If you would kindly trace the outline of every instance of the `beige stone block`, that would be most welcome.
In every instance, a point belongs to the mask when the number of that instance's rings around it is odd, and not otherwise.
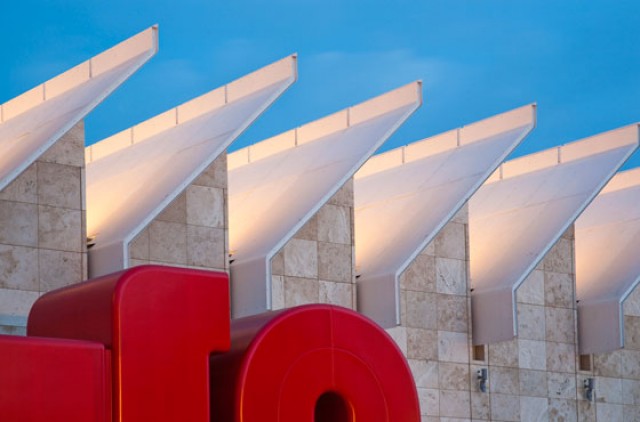
[[[545,330],[545,308],[541,306],[525,304],[519,304],[517,308],[518,316],[518,339],[541,340],[545,340],[546,331]]]
[[[0,224],[0,243],[22,246],[38,246],[38,228],[37,224],[38,218],[38,209],[37,205],[17,202],[0,201],[0,220],[3,224]]]
[[[460,260],[436,257],[436,272],[437,280],[436,285],[438,293],[463,295],[467,295],[467,286],[465,262]]]
[[[183,224],[177,223],[158,221],[153,221],[149,226],[150,252],[150,260],[165,263],[186,264],[187,260],[187,226]]]
[[[547,344],[545,341],[525,340],[518,340],[518,347],[519,351],[518,358],[520,367],[526,369],[546,370],[547,366]]]
[[[353,249],[351,245],[337,244],[332,243],[318,242],[317,246],[318,260],[318,274],[320,279],[348,283],[353,283]],[[285,262],[286,265],[286,257]]]
[[[467,418],[471,418],[471,412],[470,395],[468,391],[440,390],[440,416],[444,417]]]
[[[0,335],[22,336],[26,336],[26,326],[0,325]]]
[[[82,193],[81,174],[81,168],[59,164],[39,162],[37,167],[38,171],[38,198],[39,204],[78,210],[82,209],[82,204],[81,197]]]
[[[40,249],[38,263],[40,270],[40,292],[46,292],[61,288],[69,285],[78,283],[82,281],[82,253]]]
[[[553,308],[547,307],[545,310],[545,318],[546,336],[547,340],[558,342],[573,343],[575,342],[575,324],[574,315],[575,311],[571,309],[559,308]]]
[[[640,316],[640,288],[635,288],[623,303],[624,314],[631,316]]]
[[[285,306],[285,293],[284,282],[284,277],[279,275],[272,275],[271,280],[271,291],[272,309],[274,310],[283,309]]]
[[[438,328],[437,306],[438,294],[419,292],[407,292],[406,299],[406,323],[408,327],[414,327],[434,330]]]
[[[543,270],[533,270],[517,290],[516,295],[518,303],[525,303],[537,305],[545,305],[544,275]]]
[[[422,255],[435,256],[435,241],[430,241],[432,242],[428,243],[420,253]]]
[[[271,273],[274,275],[284,275],[284,252],[282,248],[277,254],[275,254],[271,260]]]
[[[545,258],[544,267],[546,271],[549,271],[568,274],[573,273],[573,244],[571,240],[560,238],[558,241],[547,254]]]
[[[622,405],[603,403],[599,403],[596,408],[597,420],[600,421],[623,421],[623,407]]]
[[[0,244],[0,288],[9,289],[15,289],[31,291],[39,291],[38,274],[38,252],[36,248],[24,247]]]
[[[443,228],[435,238],[435,252],[436,256],[444,258],[449,258],[461,260],[465,260],[466,256],[465,239],[465,228],[464,224],[450,222],[443,227]]]
[[[434,360],[438,359],[438,336],[436,331],[416,328],[406,328],[407,338],[407,357],[410,359],[417,359]]]
[[[575,302],[574,289],[575,283],[573,275],[553,272],[545,272],[545,301],[547,306],[570,308],[573,309]]]
[[[459,333],[444,331],[438,331],[438,357],[441,362],[469,363],[469,348],[467,333]]]
[[[144,260],[150,260],[149,228],[148,227],[140,232],[129,244],[129,256],[131,259]]]
[[[578,421],[583,422],[596,422],[596,405],[591,402],[584,400],[579,400],[575,403],[577,403],[578,417]]]
[[[560,422],[577,422],[577,415],[578,411],[575,400],[559,399],[549,399],[549,421]]]
[[[548,372],[548,394],[550,398],[558,398],[575,399],[577,395],[576,379],[575,374],[564,373]]]
[[[548,420],[548,402],[547,398],[520,396],[520,422],[539,422]]]
[[[318,278],[318,246],[317,242],[293,238],[284,246],[284,272],[286,276],[302,277],[307,278]]]
[[[298,231],[293,237],[299,239],[318,241],[318,218],[317,213],[305,223]]]
[[[623,404],[628,405],[632,405],[636,406],[640,405],[640,381],[626,379],[622,379],[622,400]]]
[[[640,317],[634,316],[624,316],[624,324],[625,342],[624,347],[627,349],[631,349],[640,350]]]
[[[620,378],[596,377],[596,400],[598,404],[603,403],[624,404],[622,380]]]
[[[496,393],[509,394],[516,394],[519,390],[519,371],[517,368],[509,367],[503,367],[495,366],[490,368],[489,375],[489,390],[492,394]]]
[[[187,224],[210,227],[224,228],[225,212],[224,191],[220,188],[214,188],[192,185],[187,188],[186,192]]]
[[[186,192],[183,192],[174,199],[155,219],[159,221],[163,221],[180,223],[185,224],[187,223],[187,196]]]
[[[626,405],[628,406],[623,406],[623,421],[628,422],[636,422],[640,421],[640,407],[636,406],[632,406]]]
[[[38,218],[38,227],[39,247],[49,249],[73,252],[82,252],[84,240],[82,234],[82,212],[79,210],[72,210],[63,208],[39,205],[38,208],[39,213]]]
[[[518,367],[518,358],[519,354],[518,339],[491,344],[488,347],[489,361],[490,365]]]
[[[620,350],[614,353],[619,353],[621,356],[621,370],[622,376],[629,379],[640,380],[640,352],[635,350]]]
[[[71,166],[80,167],[85,167],[85,155],[84,157],[85,142],[84,121],[80,121],[56,142],[43,154],[39,157],[38,161],[47,162]]]
[[[451,221],[458,223],[464,224],[468,224],[469,215],[468,212],[468,203],[463,206],[460,209],[454,216]]]
[[[491,412],[492,420],[501,421],[519,421],[520,415],[520,398],[516,395],[496,394],[492,394],[491,399]]]
[[[439,378],[439,366],[438,362],[425,360],[408,359],[408,361],[413,377],[418,388],[439,388],[440,383]]]
[[[472,420],[490,420],[490,395],[485,393],[477,392],[472,391],[470,395],[471,405],[471,416]]]
[[[350,245],[352,240],[351,231],[352,208],[344,206],[338,206],[330,204],[326,204],[318,211],[317,218],[317,233],[319,241],[326,242],[344,244]]]
[[[402,289],[423,292],[436,292],[436,274],[435,257],[423,254],[419,254],[411,263],[400,276],[400,285]]]
[[[319,285],[319,303],[323,303],[341,306],[351,309],[353,307],[354,285],[349,283],[334,282],[328,281],[320,280]]]
[[[0,315],[27,317],[30,310],[33,304],[40,296],[38,292],[34,292],[10,289],[0,289]]]
[[[389,328],[385,330],[394,341],[402,352],[405,357],[409,356],[408,355],[408,344],[407,331],[406,327],[400,326]]]
[[[37,163],[34,163],[25,170],[6,187],[0,191],[0,201],[5,201],[23,202],[37,204]]]
[[[549,371],[574,373],[576,370],[576,354],[575,345],[567,343],[560,343],[548,341],[546,342],[547,368]]]
[[[213,163],[208,166],[194,181],[193,185],[222,188],[227,189],[227,153],[224,152],[215,159]]]
[[[439,363],[439,388],[442,390],[449,390],[468,391],[470,388],[470,370],[469,365],[452,363]]]
[[[143,265],[149,265],[151,262],[148,260],[133,259],[129,259],[128,266],[128,268],[132,268]]]
[[[453,295],[441,295],[443,294],[437,296],[437,326],[438,330],[447,331],[468,333],[468,317],[467,313],[468,307],[467,298],[465,297]]]
[[[611,353],[597,354],[593,356],[594,373],[597,375],[611,377],[622,377],[622,360],[623,354],[620,352],[613,352]]]
[[[440,397],[438,389],[432,389],[418,388],[418,395],[421,413],[422,415],[433,416],[439,416],[440,402]]]
[[[351,178],[340,188],[328,202],[329,204],[341,206],[353,207],[354,203],[353,177]]]
[[[519,372],[520,395],[524,396],[547,397],[548,395],[548,379],[546,371],[520,369]]]
[[[187,226],[187,265],[222,270],[226,269],[225,240],[225,236],[224,229],[219,228],[196,226]]]
[[[314,279],[286,276],[284,279],[284,295],[285,307],[288,308],[305,304],[318,303],[319,295],[319,285],[318,281]]]

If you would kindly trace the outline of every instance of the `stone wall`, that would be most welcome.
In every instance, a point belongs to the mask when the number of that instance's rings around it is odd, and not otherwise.
[[[271,260],[272,276],[272,309],[281,309],[309,303],[327,303],[355,309],[354,247],[353,224],[354,217],[353,180],[351,178],[285,245]]]
[[[154,264],[224,271],[229,271],[228,221],[227,156],[226,152],[221,155],[150,223],[129,245],[129,257],[128,268],[146,264]]]
[[[35,162],[24,171],[0,193],[0,287],[0,333],[15,334],[24,334],[27,315],[32,304],[42,293],[84,280],[87,275],[84,188],[84,123],[80,122],[59,140]]]

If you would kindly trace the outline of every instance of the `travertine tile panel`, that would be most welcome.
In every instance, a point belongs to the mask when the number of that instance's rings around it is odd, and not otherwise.
[[[0,289],[0,314],[8,316],[21,316],[26,317],[35,301],[40,295],[39,293],[35,292],[24,291],[11,289]]]
[[[634,316],[628,316],[624,315],[624,327],[625,343],[624,347],[627,349],[631,349],[640,350],[640,317]]]
[[[7,201],[22,202],[36,204],[38,199],[37,196],[37,162],[30,166],[17,177],[4,189],[0,191],[0,201],[7,200]]]
[[[440,416],[443,417],[468,418],[471,416],[470,401],[470,395],[468,391],[440,390]]]
[[[517,301],[520,303],[525,303],[537,305],[545,305],[544,273],[542,270],[533,270],[518,289],[516,293]]]
[[[408,292],[406,296],[406,324],[408,327],[412,327],[437,330],[437,306],[438,294],[419,292]]]
[[[519,371],[517,368],[507,367],[502,367],[494,366],[496,367],[491,367],[489,375],[489,387],[491,393],[514,394],[519,391]]]
[[[462,391],[469,390],[470,386],[470,370],[469,365],[464,364],[446,363],[439,363],[439,388],[442,390],[455,390]]]
[[[408,357],[408,341],[407,328],[402,326],[397,326],[385,330],[389,335],[395,342],[403,353],[404,356]]]
[[[519,358],[519,364],[520,368],[527,369],[543,370],[547,369],[547,344],[545,341],[527,340],[518,340]]]
[[[518,350],[518,339],[491,344],[488,346],[489,361],[490,365],[504,366],[517,367],[519,355]]]
[[[620,378],[598,377],[596,379],[596,400],[598,404],[603,403],[623,404],[623,390],[622,381]]]
[[[0,201],[0,220],[3,224],[0,224],[0,243],[5,244],[24,246],[32,246],[34,247],[38,245],[38,226],[34,223],[38,221],[38,205],[32,204],[4,201]]]
[[[635,350],[623,350],[625,349],[615,352],[621,354],[621,372],[625,378],[634,379],[640,379],[640,352]]]
[[[318,239],[318,215],[316,214],[305,223],[298,231],[294,236],[294,238],[301,239],[317,241]]]
[[[147,265],[151,264],[151,261],[147,260],[135,259],[129,259],[128,264],[128,268],[131,268],[143,265]]]
[[[40,292],[46,292],[83,281],[82,266],[82,254],[77,252],[70,252],[42,249],[39,252],[38,264],[41,269],[40,282]]]
[[[275,254],[271,260],[271,273],[275,275],[284,275],[284,252],[282,248],[277,254]]]
[[[472,420],[490,420],[490,395],[485,393],[477,392],[472,391],[470,395],[471,403],[471,414]]]
[[[37,261],[38,263],[38,250],[35,248],[0,244],[0,288],[9,289],[16,289],[32,291],[39,291],[39,286],[38,280],[39,276]]]
[[[524,396],[547,397],[548,395],[548,379],[546,371],[521,369],[519,371],[520,395]]]
[[[416,383],[416,386],[420,388],[438,388],[440,384],[439,377],[439,363],[435,361],[425,360],[407,359],[412,373]]]
[[[284,295],[285,307],[288,308],[305,304],[316,303],[318,302],[319,291],[318,280],[312,279],[286,276],[284,279]]]
[[[548,372],[548,394],[550,398],[556,398],[575,399],[577,394],[576,378],[574,374],[564,373]]]
[[[333,197],[329,199],[328,204],[343,206],[348,206],[353,207],[354,201],[353,179],[351,178],[339,189]]]
[[[353,270],[352,246],[349,244],[341,244],[318,242],[317,246],[318,262],[318,275],[320,279],[339,282],[352,283],[353,279],[352,268]],[[285,256],[285,267],[287,263],[287,259]]]
[[[596,406],[594,403],[584,400],[577,400],[578,417],[578,421],[583,422],[596,422]]]
[[[217,157],[212,164],[207,167],[196,179],[192,184],[201,186],[214,187],[226,189],[227,187],[227,153],[225,152]]]
[[[194,225],[221,228],[225,228],[224,214],[225,210],[223,189],[191,185],[186,190],[187,224]]]
[[[623,421],[623,406],[618,404],[598,403],[596,407],[597,421]]]
[[[516,395],[492,394],[491,399],[491,412],[492,420],[497,421],[519,421],[520,415],[520,398]]]
[[[271,292],[272,308],[273,310],[282,309],[285,307],[284,290],[284,277],[279,275],[272,275],[271,280]]]
[[[626,405],[628,406],[623,406],[623,421],[626,422],[636,422],[640,421],[640,407],[636,406],[630,406]]]
[[[158,221],[152,221],[149,226],[150,248],[150,259],[153,261],[158,261],[166,263],[186,264],[187,258],[187,226],[183,224],[177,223]]]
[[[79,209],[75,210],[50,206],[40,205],[38,208],[38,227],[39,247],[43,248],[68,251],[73,252],[83,252],[82,219],[82,213]]]
[[[183,192],[174,199],[155,219],[159,221],[163,221],[180,223],[187,224],[187,197],[186,192]],[[205,210],[208,211],[212,212],[212,210]]]
[[[85,158],[84,154],[85,144],[84,121],[80,121],[47,150],[46,152],[39,157],[38,161],[54,163],[78,167],[84,167],[85,163]]]
[[[418,393],[421,412],[423,415],[434,416],[438,416],[440,407],[440,397],[438,389],[432,389],[418,388]]]
[[[575,332],[574,309],[557,308],[547,307],[545,310],[545,316],[546,338],[551,341],[570,343],[574,343],[575,337],[574,330]]]
[[[307,278],[318,278],[318,247],[317,242],[293,238],[284,246],[284,272],[286,276],[302,277]]]
[[[612,352],[614,353],[597,354],[593,356],[594,368],[594,373],[597,375],[611,377],[622,377],[622,356],[621,352]]]
[[[435,244],[435,254],[439,257],[456,259],[460,260],[464,260],[466,255],[465,240],[465,228],[464,224],[450,222],[443,227],[443,228],[434,240]]]
[[[438,360],[438,335],[436,331],[417,328],[406,328],[407,338],[407,358],[413,359]]]
[[[445,331],[438,331],[438,357],[441,362],[469,363],[469,352],[468,339],[466,333],[457,333]]]
[[[399,279],[400,283],[402,289],[423,292],[436,292],[436,274],[435,257],[429,255],[419,254],[401,275]]]
[[[520,422],[540,422],[548,420],[548,402],[547,398],[520,396]]]
[[[330,204],[326,204],[318,211],[317,218],[317,228],[318,240],[324,242],[337,243],[351,245],[351,230],[352,208],[344,206],[338,206]]]
[[[622,379],[622,400],[623,404],[628,405],[633,405],[637,406],[640,405],[640,381],[626,379]]]
[[[575,284],[573,275],[553,272],[545,272],[545,301],[547,306],[570,308],[572,309],[575,303],[574,290],[574,286]]]
[[[635,288],[623,303],[624,314],[631,316],[640,316],[640,288]]]
[[[149,228],[148,227],[143,230],[130,242],[129,247],[129,255],[131,259],[144,260],[150,260]]]
[[[467,290],[465,262],[460,260],[436,257],[437,290],[439,293],[463,295],[466,295]]]
[[[547,367],[548,371],[575,373],[576,369],[575,354],[575,345],[568,343],[561,343],[546,341]]]
[[[348,308],[353,308],[354,298],[354,285],[349,283],[344,283],[320,280],[319,285],[319,303],[324,303],[342,306]]]
[[[545,340],[545,308],[541,306],[525,304],[519,304],[517,308],[518,316],[518,339],[539,340]]]
[[[561,273],[573,273],[573,262],[572,241],[568,239],[562,238],[558,240],[558,241],[547,254],[544,260],[544,267],[546,271]]]
[[[220,228],[196,226],[187,226],[187,265],[194,266],[211,268],[220,270],[224,270],[228,267],[226,263],[225,248],[225,229]]]
[[[82,205],[81,196],[81,168],[59,164],[39,162],[37,167],[38,175],[38,204],[80,210]]]
[[[441,295],[443,294],[437,296],[437,318],[438,322],[437,326],[438,330],[468,333],[467,301],[467,297],[452,295]]]

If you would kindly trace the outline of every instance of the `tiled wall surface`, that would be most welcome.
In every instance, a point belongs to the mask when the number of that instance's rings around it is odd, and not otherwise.
[[[281,309],[308,303],[326,303],[338,305],[353,309],[355,305],[355,286],[353,256],[353,202],[353,181],[349,180],[295,235],[274,257],[271,262],[272,274],[272,309]]]
[[[23,334],[26,317],[32,304],[42,293],[84,280],[87,275],[84,190],[84,123],[80,122],[59,140],[0,193],[0,333]]]
[[[226,153],[223,153],[129,244],[129,267],[147,264],[155,264],[225,271],[229,270],[228,253],[228,231],[227,168]]]

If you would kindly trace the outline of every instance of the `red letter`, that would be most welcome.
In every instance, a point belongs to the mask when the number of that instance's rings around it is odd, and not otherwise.
[[[212,357],[211,361],[212,381],[212,410],[217,422],[328,422],[419,422],[420,416],[416,387],[404,357],[391,338],[379,327],[361,315],[347,309],[323,305],[311,305],[240,319],[232,322],[232,352]]]

